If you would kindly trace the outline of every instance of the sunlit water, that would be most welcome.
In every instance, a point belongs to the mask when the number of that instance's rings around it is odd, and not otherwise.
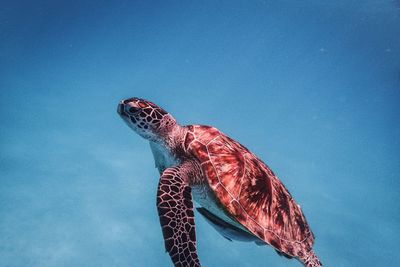
[[[155,198],[158,176],[148,144],[124,125],[116,112],[116,105],[121,98],[137,96],[149,99],[165,108],[183,124],[201,123],[215,126],[247,146],[271,166],[301,205],[316,236],[315,249],[325,266],[398,266],[400,259],[398,243],[400,236],[399,181],[400,121],[399,117],[400,83],[400,8],[399,1],[210,1],[206,2],[94,1],[47,1],[3,1],[0,10],[0,154],[0,266],[55,266],[172,266],[165,251],[155,205]],[[197,216],[198,249],[203,266],[301,266],[299,262],[280,257],[271,248],[226,241],[201,217]]]

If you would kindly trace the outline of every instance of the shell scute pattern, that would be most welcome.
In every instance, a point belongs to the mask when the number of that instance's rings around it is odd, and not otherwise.
[[[217,174],[214,167],[211,162],[212,161],[206,161],[201,164],[201,166],[205,173],[209,174],[209,179],[211,182],[211,184],[213,184],[217,185],[219,182]]]
[[[197,157],[204,173],[207,177],[209,184],[219,200],[233,217],[255,235],[277,249],[293,256],[300,256],[311,249],[314,241],[314,237],[300,208],[285,187],[268,166],[259,159],[245,147],[225,135],[213,127],[196,125],[190,127],[185,142],[185,150]]]
[[[220,136],[209,142],[207,146],[209,153],[209,157],[219,177],[219,181],[227,191],[232,195],[232,199],[238,199],[241,192],[241,185],[244,173],[244,159],[242,154],[237,152],[228,143],[224,142]]]

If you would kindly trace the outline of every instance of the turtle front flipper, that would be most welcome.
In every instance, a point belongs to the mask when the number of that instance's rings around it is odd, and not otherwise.
[[[192,171],[190,164],[182,164],[182,165],[165,169],[160,178],[157,195],[157,207],[165,243],[165,247],[176,267],[199,267],[200,263],[197,255],[196,242],[195,225],[191,189],[188,182],[189,176]]]

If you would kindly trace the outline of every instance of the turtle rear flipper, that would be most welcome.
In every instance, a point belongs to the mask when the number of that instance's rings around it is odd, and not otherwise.
[[[235,240],[248,242],[260,240],[258,238],[251,234],[223,220],[209,211],[205,208],[204,207],[200,207],[195,209],[205,218],[207,222],[215,228],[222,236],[230,241]]]
[[[274,250],[276,251],[278,255],[285,257],[289,259],[292,259],[293,257],[285,253],[278,250]]]

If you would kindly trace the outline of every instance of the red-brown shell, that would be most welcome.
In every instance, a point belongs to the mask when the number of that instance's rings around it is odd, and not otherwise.
[[[311,249],[315,238],[309,227],[300,207],[293,199],[291,195],[271,169],[246,148],[239,143],[230,138],[215,128],[206,126],[195,125],[187,126],[189,130],[185,138],[184,147],[185,151],[197,158],[207,179],[210,186],[229,214],[255,235],[280,251],[293,256],[300,257]]]

